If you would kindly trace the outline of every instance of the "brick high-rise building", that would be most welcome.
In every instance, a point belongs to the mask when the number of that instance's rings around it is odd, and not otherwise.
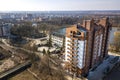
[[[91,68],[97,63],[103,60],[103,58],[107,56],[108,54],[107,47],[108,49],[108,39],[109,33],[111,26],[110,21],[109,23],[109,18],[103,18],[99,20],[87,20],[83,21],[83,23],[81,26],[80,24],[71,26],[71,27],[66,28],[66,33],[65,56],[65,68],[69,70],[69,71],[74,73],[77,74],[84,74],[88,72],[90,68]]]

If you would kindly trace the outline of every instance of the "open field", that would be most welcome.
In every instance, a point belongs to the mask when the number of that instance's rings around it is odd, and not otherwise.
[[[17,75],[9,79],[10,80],[37,80],[33,75],[26,70],[27,71],[24,71]]]

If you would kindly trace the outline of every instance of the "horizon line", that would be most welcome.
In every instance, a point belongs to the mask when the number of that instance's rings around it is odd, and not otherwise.
[[[111,10],[113,9],[109,10],[110,9],[106,10],[4,10],[6,11],[1,10],[0,12],[51,12],[54,11],[52,12],[57,11],[120,11],[120,9],[115,9]]]

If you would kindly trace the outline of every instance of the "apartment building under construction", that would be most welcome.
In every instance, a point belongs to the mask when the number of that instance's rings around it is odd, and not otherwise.
[[[96,64],[104,59],[108,54],[107,47],[108,49],[108,39],[109,33],[111,26],[109,19],[110,18],[103,18],[98,20],[91,19],[93,20],[87,20],[83,21],[83,24],[80,24],[74,25],[70,27],[66,28],[66,36],[65,40],[66,38],[65,47],[65,67],[69,72],[77,74],[86,74],[89,70],[91,68]]]

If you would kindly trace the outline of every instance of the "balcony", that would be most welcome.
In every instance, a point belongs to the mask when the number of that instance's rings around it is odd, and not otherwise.
[[[67,40],[68,42],[73,43],[75,41],[73,40]]]
[[[73,56],[72,61],[78,61],[78,58],[74,58]]]
[[[77,44],[76,46],[74,45],[69,44],[67,45],[73,48],[78,48]]]
[[[73,56],[78,56],[78,55],[68,51],[69,54]]]
[[[78,53],[78,51],[70,48],[68,48],[69,50],[73,52]]]
[[[71,59],[68,61],[78,61],[78,58],[71,55],[66,55]],[[77,57],[77,54],[76,55]]]

